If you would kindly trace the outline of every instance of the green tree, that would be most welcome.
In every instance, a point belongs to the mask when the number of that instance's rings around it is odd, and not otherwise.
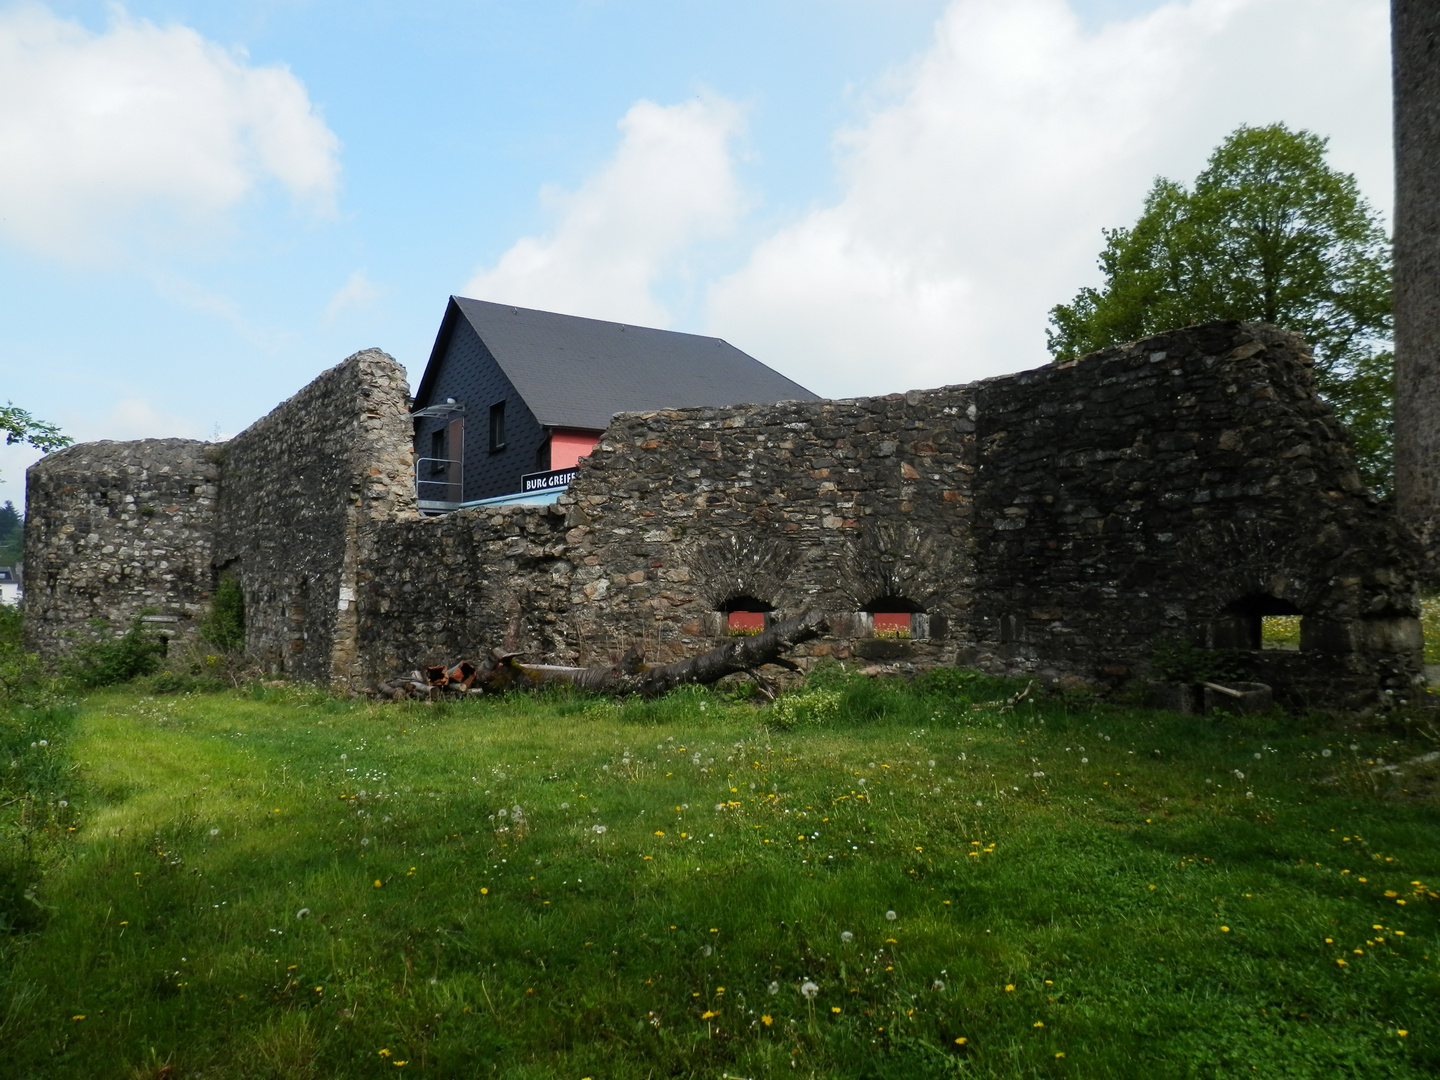
[[[1354,177],[1331,168],[1325,160],[1327,139],[1277,124],[1258,128],[1241,126],[1216,149],[1190,191],[1174,181],[1157,177],[1134,228],[1107,230],[1099,264],[1106,278],[1101,289],[1083,288],[1071,303],[1052,308],[1047,336],[1051,353],[1059,360],[1187,325],[1218,319],[1270,322],[1302,334],[1314,350],[1317,387],[1350,428],[1362,477],[1379,493],[1390,489],[1392,381],[1389,344],[1392,331],[1390,244],[1376,214],[1360,194]]]
[[[0,409],[0,430],[5,433],[7,444],[27,443],[47,453],[61,449],[71,444],[73,440],[61,433],[55,425],[37,420],[27,411],[8,403]]]
[[[11,501],[7,500],[0,508],[0,566],[12,565],[23,557],[23,518]]]

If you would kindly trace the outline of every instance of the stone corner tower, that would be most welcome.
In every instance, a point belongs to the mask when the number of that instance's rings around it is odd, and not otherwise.
[[[1427,576],[1433,581],[1440,577],[1440,4],[1433,0],[1392,0],[1392,29],[1396,187],[1394,242],[1395,380],[1395,487],[1399,513],[1421,540],[1428,553]]]

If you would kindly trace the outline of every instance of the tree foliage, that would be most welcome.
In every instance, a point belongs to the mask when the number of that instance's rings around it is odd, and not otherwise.
[[[24,535],[23,518],[11,501],[7,500],[0,508],[0,566],[7,566],[22,560]]]
[[[37,419],[27,411],[8,403],[0,408],[0,430],[5,433],[7,444],[27,443],[47,453],[64,448],[72,443],[72,439],[62,434],[55,425]]]
[[[1047,342],[1054,357],[1065,358],[1216,318],[1269,322],[1302,334],[1314,350],[1317,387],[1350,428],[1361,473],[1373,489],[1388,490],[1391,453],[1391,271],[1389,242],[1376,214],[1360,194],[1355,179],[1325,163],[1326,139],[1279,124],[1256,128],[1241,126],[1216,149],[1191,189],[1157,177],[1135,226],[1104,231],[1106,245],[1098,259],[1106,281],[1100,289],[1083,288],[1071,302],[1052,308]]]

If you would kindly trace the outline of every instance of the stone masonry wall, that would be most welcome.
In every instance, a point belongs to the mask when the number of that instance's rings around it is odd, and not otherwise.
[[[415,510],[407,391],[400,366],[379,351],[351,356],[224,447],[172,442],[76,446],[31,469],[33,637],[53,654],[91,612],[113,618],[146,606],[192,623],[218,573],[238,573],[247,604],[247,648],[268,667],[309,681],[355,686],[500,647],[552,662],[600,663],[639,643],[652,663],[692,654],[725,638],[725,609],[742,598],[781,617],[815,605],[829,615],[832,633],[797,652],[802,668],[825,656],[856,662],[963,663],[1053,681],[1118,682],[1146,674],[1154,645],[1168,638],[1242,650],[1248,667],[1291,704],[1361,704],[1410,692],[1420,661],[1415,538],[1360,485],[1335,416],[1314,394],[1310,359],[1299,339],[1269,327],[1217,322],[985,383],[861,399],[618,415],[556,506],[480,508],[422,520]],[[1286,653],[1257,648],[1261,615],[1301,613],[1302,650]],[[868,611],[911,611],[909,639],[877,638]]]
[[[404,369],[384,352],[369,350],[355,354],[324,374],[224,446],[214,560],[218,571],[238,574],[245,598],[247,650],[268,669],[316,682],[345,681],[355,668],[355,595],[360,537],[374,522],[415,514],[408,393]]]
[[[102,620],[118,632],[139,615],[153,628],[182,642],[192,640],[212,590],[211,559],[217,489],[216,446],[202,442],[166,439],[77,445],[48,456],[27,475],[25,627],[28,648],[52,656],[66,651],[80,635],[91,633],[91,620]]]
[[[777,618],[817,605],[832,615],[835,637],[801,651],[801,658],[828,655],[943,662],[955,654],[947,628],[962,621],[973,594],[969,531],[974,422],[969,390],[951,388],[869,399],[666,411],[618,416],[557,506],[463,511],[440,518],[382,526],[365,552],[361,608],[365,675],[377,679],[414,664],[442,662],[493,644],[560,661],[595,662],[642,642],[651,661],[674,659],[714,645],[726,632],[719,611],[733,597],[748,596],[773,607]],[[885,597],[904,599],[925,612],[911,641],[872,640],[861,609]]]
[[[980,459],[974,528],[978,582],[973,660],[1017,669],[1045,668],[1117,678],[1143,669],[1155,640],[1180,637],[1217,647],[1242,647],[1246,619],[1291,608],[1302,614],[1303,653],[1247,652],[1251,673],[1280,687],[1292,705],[1371,696],[1377,687],[1406,693],[1417,671],[1420,631],[1413,573],[1419,551],[1391,512],[1367,494],[1353,468],[1345,435],[1328,406],[1314,396],[1311,360],[1300,339],[1270,327],[1218,322],[1095,354],[1072,365],[1044,368],[982,383],[977,389]]]
[[[1440,7],[1431,0],[1392,0],[1395,176],[1394,251],[1395,377],[1395,489],[1399,512],[1428,547],[1427,575],[1440,582],[1440,60]]]

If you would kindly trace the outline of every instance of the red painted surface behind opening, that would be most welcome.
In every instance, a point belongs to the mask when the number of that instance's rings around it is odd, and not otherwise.
[[[575,466],[580,458],[589,454],[599,440],[599,433],[569,430],[555,430],[551,436],[550,470],[556,470]]]
[[[729,613],[728,620],[728,626],[731,631],[763,631],[765,627],[765,612],[734,611]]]
[[[876,613],[872,615],[874,632],[909,632],[911,628],[911,617],[909,613]]]

